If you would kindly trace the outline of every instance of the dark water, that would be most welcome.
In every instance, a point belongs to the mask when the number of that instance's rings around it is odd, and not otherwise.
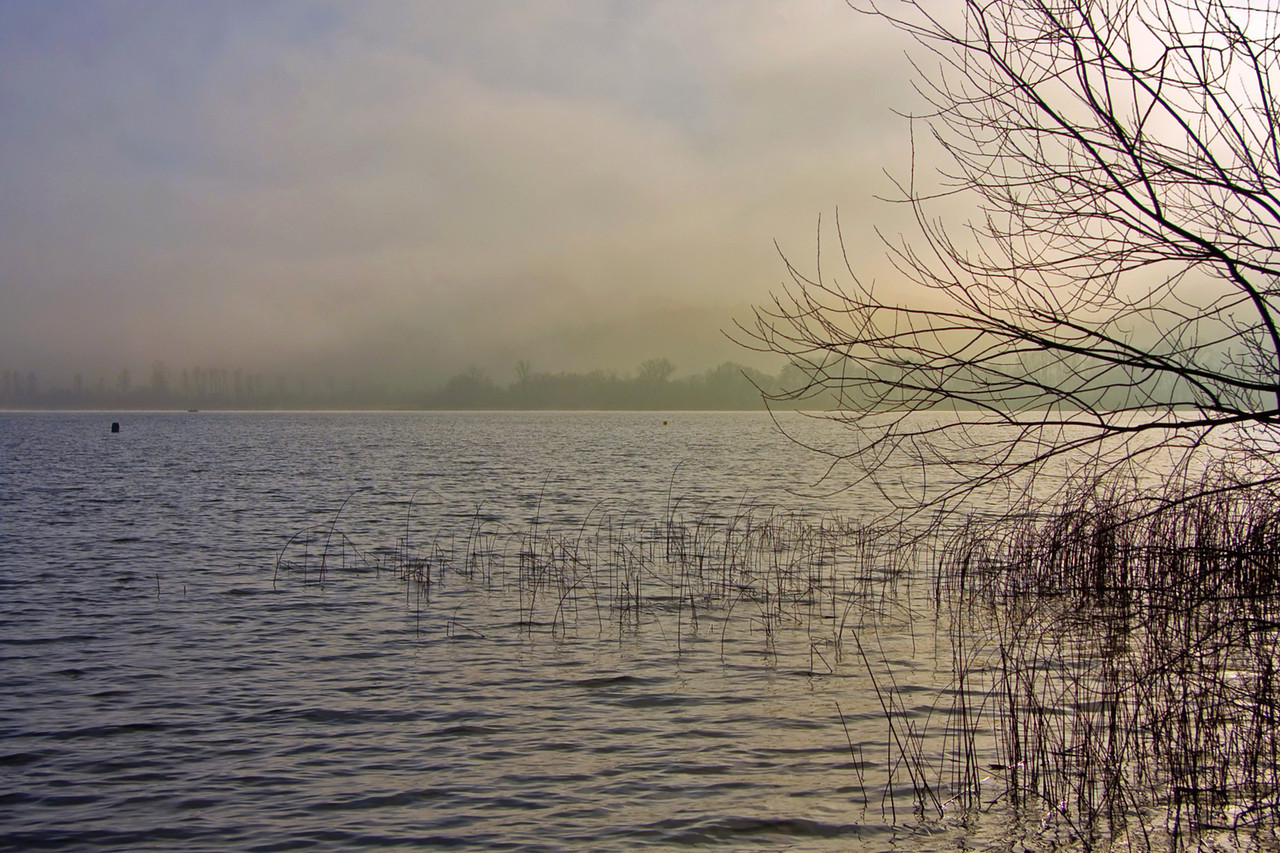
[[[1009,842],[999,829],[913,816],[910,789],[890,781],[886,722],[859,660],[830,650],[817,663],[809,630],[765,626],[747,610],[696,626],[641,619],[627,630],[531,630],[507,591],[447,578],[421,608],[394,577],[366,572],[331,572],[323,586],[274,571],[277,554],[293,532],[336,517],[353,543],[377,552],[410,530],[416,539],[457,539],[480,511],[493,525],[578,524],[607,507],[658,516],[675,502],[740,512],[746,503],[816,508],[824,501],[789,491],[821,476],[823,462],[779,436],[767,416],[749,414],[7,414],[0,422],[0,848],[101,850],[478,849],[926,850]],[[874,625],[880,655],[922,686],[920,704],[905,715],[929,716],[949,675],[933,656],[933,626],[904,609]],[[850,492],[825,501],[852,515],[875,506],[871,496]]]

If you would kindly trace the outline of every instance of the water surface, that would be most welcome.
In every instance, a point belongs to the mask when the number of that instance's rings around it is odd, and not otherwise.
[[[853,491],[821,498],[803,488],[821,478],[825,462],[786,440],[763,414],[97,414],[0,414],[0,843],[2,849],[158,850],[417,849],[949,849],[988,830],[913,818],[910,788],[888,781],[887,725],[859,659],[813,643],[810,625],[765,624],[749,607],[690,625],[647,615],[628,624],[588,614],[556,628],[527,624],[511,586],[471,583],[452,575],[434,585],[427,607],[390,575],[343,569],[336,558],[322,585],[274,565],[289,536],[311,525],[336,525],[371,555],[395,547],[399,538],[456,543],[481,514],[492,530],[579,524],[604,516],[661,519],[676,508],[700,519],[731,518],[752,506],[855,515],[876,508],[874,495]],[[933,626],[904,606],[862,626],[890,663],[921,681],[921,703],[907,713],[928,717],[949,674],[934,658]],[[830,427],[796,419],[795,429],[819,431]]]

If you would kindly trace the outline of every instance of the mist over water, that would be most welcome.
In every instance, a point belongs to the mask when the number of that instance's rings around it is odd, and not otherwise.
[[[905,152],[906,126],[892,113],[912,96],[904,73],[884,74],[903,44],[888,28],[870,28],[843,5],[742,1],[729,8],[658,0],[621,4],[579,0],[546,4],[385,3],[128,9],[93,0],[76,8],[25,2],[0,4],[0,112],[8,119],[0,150],[0,250],[7,262],[0,288],[0,369],[39,374],[47,384],[114,382],[124,369],[140,384],[153,362],[393,387],[443,381],[472,364],[505,380],[520,358],[548,371],[628,370],[647,358],[671,357],[683,370],[699,371],[743,355],[719,333],[785,274],[773,242],[808,256],[816,213],[841,200],[852,210],[888,185],[880,170]],[[855,251],[877,245],[870,225],[847,229]]]

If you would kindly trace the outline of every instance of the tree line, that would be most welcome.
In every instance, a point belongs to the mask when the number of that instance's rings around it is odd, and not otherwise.
[[[572,409],[630,410],[747,410],[764,408],[764,394],[773,394],[793,381],[796,368],[790,365],[774,376],[730,361],[700,373],[679,376],[675,365],[665,357],[646,360],[633,371],[548,372],[536,370],[527,360],[516,363],[514,379],[503,383],[477,367],[469,367],[437,386],[394,387],[373,378],[347,382],[333,377],[272,375],[237,368],[195,367],[173,370],[155,361],[146,375],[138,378],[127,369],[88,380],[78,373],[67,384],[44,385],[36,373],[0,368],[0,407],[16,409],[347,409],[505,410]],[[824,403],[807,399],[806,406]],[[835,404],[834,394],[826,403]]]

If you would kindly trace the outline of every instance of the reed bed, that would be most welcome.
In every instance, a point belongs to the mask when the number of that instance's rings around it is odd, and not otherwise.
[[[842,653],[850,624],[894,609],[896,581],[904,576],[910,550],[899,530],[870,528],[833,514],[818,514],[744,503],[729,509],[673,501],[660,517],[647,516],[631,507],[598,506],[576,524],[551,524],[536,516],[524,527],[510,527],[476,508],[465,524],[418,542],[408,525],[395,547],[360,550],[339,526],[339,519],[300,531],[288,541],[276,559],[276,581],[284,572],[300,577],[304,583],[323,585],[333,571],[370,573],[398,580],[411,608],[419,615],[441,584],[459,580],[514,601],[518,628],[561,636],[620,634],[650,622],[673,627],[677,650],[686,634],[719,625],[722,639],[732,619],[749,621],[769,653],[782,629],[806,637],[813,667],[830,672]]]
[[[531,633],[621,637],[647,624],[659,624],[678,651],[691,634],[737,637],[744,623],[769,655],[782,636],[806,642],[810,673],[836,672],[841,662],[864,670],[885,723],[882,809],[898,822],[904,798],[913,803],[912,819],[981,820],[995,812],[1029,846],[1141,850],[1201,848],[1280,849],[1280,493],[1268,483],[1238,484],[1222,480],[1154,493],[1090,484],[1055,508],[969,521],[933,539],[895,527],[872,528],[841,517],[746,503],[727,509],[672,500],[659,517],[604,503],[573,524],[533,520],[510,528],[479,508],[454,529],[425,538],[411,533],[413,501],[409,500],[403,535],[394,546],[361,551],[342,530],[337,518],[294,535],[277,558],[276,570],[322,586],[335,569],[395,579],[418,623],[440,584],[460,582],[499,594],[516,609],[506,624]],[[944,671],[917,672],[884,650],[903,635],[924,630]],[[482,630],[449,620],[450,636],[479,636]]]
[[[1116,846],[1149,850],[1217,846],[1275,849],[1280,825],[1280,684],[1275,673],[1280,647],[1280,496],[1271,484],[1242,484],[1220,479],[1146,493],[1095,484],[1079,490],[1053,512],[1025,513],[963,526],[947,542],[934,580],[938,613],[952,642],[953,688],[937,709],[951,736],[942,752],[902,751],[915,779],[933,779],[937,788],[954,792],[948,802],[922,784],[916,792],[923,806],[987,810],[996,802],[1038,818],[1043,832],[1061,834],[1086,848]]]

